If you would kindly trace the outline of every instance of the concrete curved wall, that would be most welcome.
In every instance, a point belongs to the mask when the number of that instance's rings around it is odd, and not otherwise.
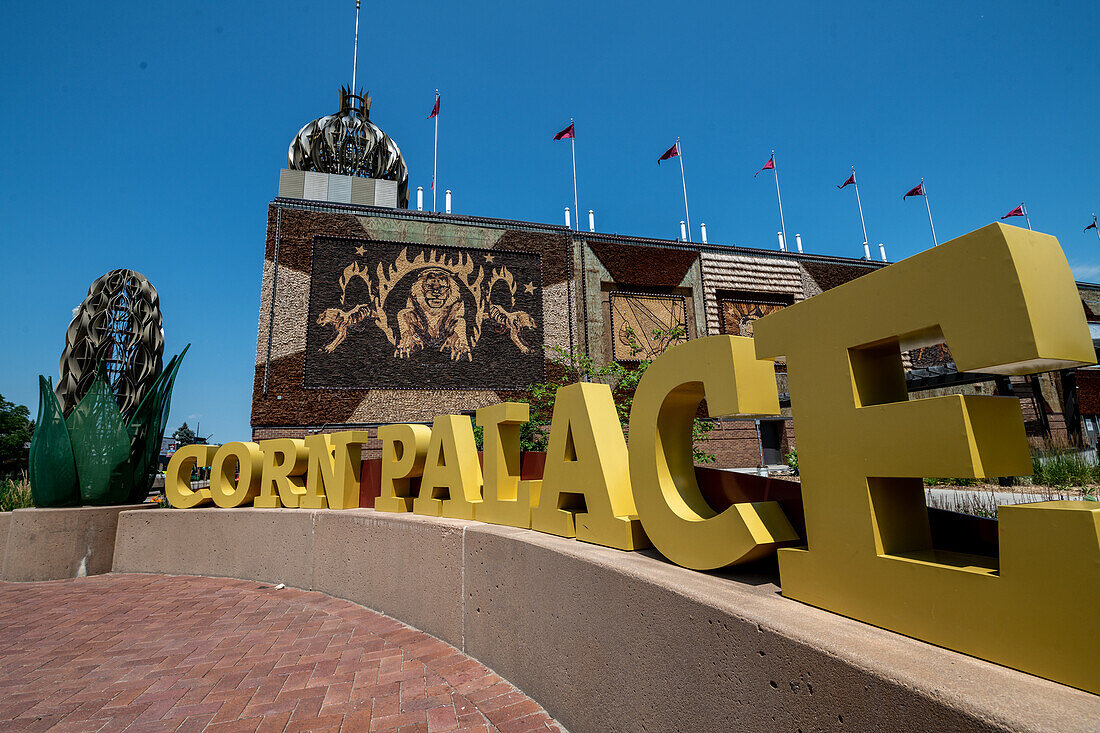
[[[15,582],[55,580],[107,573],[112,569],[117,520],[120,512],[149,509],[151,505],[132,504],[99,507],[92,506],[42,509],[26,508],[0,513],[0,581]]]
[[[125,512],[119,516],[113,571],[224,576],[290,585],[353,600],[435,635],[483,662],[523,690],[573,731],[976,730],[1091,730],[1100,718],[1100,697],[945,650],[786,599],[768,573],[705,574],[673,566],[654,554],[623,552],[529,531],[470,522],[381,513],[366,509],[338,511],[192,509]]]

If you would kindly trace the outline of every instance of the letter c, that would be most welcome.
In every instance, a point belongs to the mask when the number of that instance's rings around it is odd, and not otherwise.
[[[779,406],[772,360],[757,360],[751,337],[714,336],[693,340],[667,350],[648,367],[638,385],[630,414],[629,449],[630,477],[639,518],[653,545],[672,562],[691,569],[710,570],[757,559],[772,553],[777,546],[800,539],[776,501],[737,503],[718,513],[705,501],[695,477],[692,448],[692,425],[702,398],[706,398],[711,417],[739,414],[779,414]]]
[[[218,446],[214,445],[191,444],[179,448],[170,459],[165,475],[165,494],[169,502],[174,508],[183,509],[211,503],[211,491],[207,488],[192,490],[190,480],[192,470],[196,465],[203,467],[210,466]]]

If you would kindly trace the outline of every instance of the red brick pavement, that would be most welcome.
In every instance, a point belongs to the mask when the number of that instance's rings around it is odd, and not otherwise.
[[[236,580],[145,575],[106,575],[74,580],[39,583],[0,583],[0,729],[27,731],[322,731],[514,733],[563,730],[540,706],[483,665],[440,640],[363,607],[317,593]]]

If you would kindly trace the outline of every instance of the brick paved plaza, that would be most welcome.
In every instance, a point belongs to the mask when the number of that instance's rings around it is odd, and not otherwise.
[[[539,705],[481,664],[438,639],[355,604],[316,593],[237,580],[151,575],[107,575],[42,583],[0,583],[0,728],[5,730],[130,731],[398,731],[402,733],[452,731],[513,733],[562,730]]]

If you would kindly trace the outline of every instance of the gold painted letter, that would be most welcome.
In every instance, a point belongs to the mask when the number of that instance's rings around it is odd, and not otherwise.
[[[532,528],[544,532],[626,550],[648,547],[649,543],[638,520],[630,485],[627,449],[609,385],[593,383],[577,383],[560,388],[556,394],[543,481],[538,504],[532,511]]]
[[[211,493],[208,488],[191,489],[190,478],[194,466],[205,467],[211,465],[218,446],[194,444],[181,447],[173,455],[169,462],[165,475],[165,494],[170,504],[177,509],[190,508],[212,502]]]
[[[427,426],[416,424],[389,424],[378,427],[378,438],[382,441],[381,480],[380,494],[375,501],[374,509],[385,512],[412,512],[413,500],[411,479],[421,477],[431,432]]]
[[[259,508],[298,507],[305,492],[305,481],[304,476],[308,463],[308,452],[302,439],[279,438],[261,441],[259,445],[264,457],[260,493],[254,501],[254,506]]]
[[[525,528],[531,528],[532,488],[537,498],[541,481],[528,481],[519,479],[521,467],[520,436],[521,426],[529,420],[529,405],[524,403],[505,402],[479,409],[476,414],[477,424],[484,428],[484,481],[483,502],[476,507],[476,520],[497,524]]]
[[[419,495],[414,501],[413,512],[419,514],[464,519],[474,519],[475,505],[480,504],[482,478],[470,418],[459,415],[442,415],[435,418],[425,460]]]
[[[263,457],[257,444],[249,442],[229,442],[217,449],[211,464],[211,480],[210,491],[215,504],[223,509],[249,505],[258,494],[263,462]]]
[[[339,433],[311,435],[304,440],[309,453],[306,489],[300,503],[301,508],[318,509],[322,508],[345,509],[358,508],[362,460],[361,446],[369,439],[367,431],[343,431]]]
[[[959,372],[1026,374],[1093,363],[1094,353],[1077,288],[1063,253],[1054,237],[996,223],[877,271],[755,322],[757,355],[767,358],[787,354],[809,546],[779,549],[782,592],[793,598],[956,650],[1100,693],[1100,634],[1086,632],[1068,620],[1088,618],[1100,607],[1100,505],[1089,501],[1048,502],[1000,509],[999,558],[952,552],[933,544],[922,476],[984,477],[1029,474],[1031,463],[1017,398],[952,395],[909,401],[900,352],[945,340]]]
[[[711,335],[669,348],[648,367],[639,383],[631,410],[630,435],[630,477],[639,517],[652,544],[671,561],[688,568],[706,570],[754,560],[772,553],[778,545],[800,539],[777,502],[737,503],[717,514],[704,499],[695,477],[691,429],[700,403],[705,396],[711,417],[739,414],[779,414],[779,406],[773,361],[756,359],[752,338]]]

